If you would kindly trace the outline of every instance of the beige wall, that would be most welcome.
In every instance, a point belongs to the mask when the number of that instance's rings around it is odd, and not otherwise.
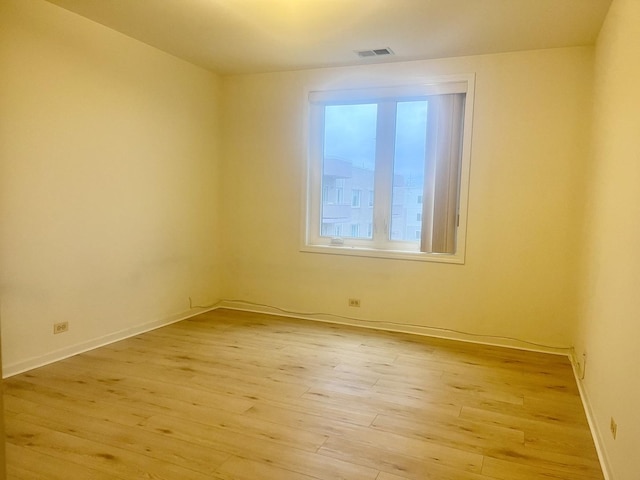
[[[586,350],[587,356],[584,385],[613,478],[617,480],[638,480],[640,473],[640,458],[638,454],[640,442],[640,364],[638,342],[640,338],[640,102],[640,3],[636,0],[614,0],[598,41],[596,52],[595,99],[593,138],[594,162],[590,178],[587,214],[584,288],[582,294],[581,326],[576,345],[578,360]],[[609,427],[612,415],[618,424],[617,440],[613,440]]]
[[[11,372],[189,314],[188,296],[201,305],[225,298],[257,302],[295,310],[351,315],[374,321],[392,320],[411,330],[410,324],[510,337],[551,345],[577,347],[577,358],[588,352],[584,387],[614,479],[635,479],[640,466],[635,452],[640,441],[640,387],[635,369],[639,330],[640,240],[640,160],[638,156],[640,56],[640,4],[633,0],[615,0],[595,51],[596,81],[592,91],[593,48],[572,48],[373,66],[219,77],[40,0],[3,0],[0,4],[0,282],[4,368]],[[458,265],[313,254],[299,252],[305,153],[306,92],[362,80],[373,84],[394,75],[411,84],[429,76],[476,72],[476,87],[466,264]],[[51,324],[69,320],[70,332],[53,336]],[[614,442],[608,430],[611,415],[618,421],[618,438]],[[348,296],[362,299],[361,309],[347,308]]]
[[[225,297],[269,304],[289,309],[358,316],[364,319],[443,327],[476,333],[507,336],[558,346],[571,346],[576,318],[576,266],[584,182],[583,165],[587,152],[593,53],[592,48],[572,48],[370,66],[227,77],[223,79],[224,200]],[[375,84],[377,79],[394,75],[408,84],[429,76],[476,72],[476,87],[466,265],[458,265],[301,253],[299,249],[305,150],[305,91],[362,80]],[[347,308],[347,297],[361,298],[361,309]]]
[[[181,317],[189,311],[189,295],[197,301],[219,295],[218,158],[218,78],[213,74],[40,0],[3,0],[0,4],[0,278],[2,293],[2,339],[5,370],[13,371],[140,328]],[[69,321],[69,333],[52,336],[53,322]]]

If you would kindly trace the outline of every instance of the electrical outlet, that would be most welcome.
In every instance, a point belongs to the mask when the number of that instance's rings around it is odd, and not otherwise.
[[[67,332],[69,328],[69,325],[67,321],[63,322],[53,324],[53,333],[56,334]]]
[[[360,299],[353,298],[349,298],[348,301],[349,308],[350,307],[359,307],[361,306],[361,302]]]
[[[610,424],[610,429],[614,440],[616,439],[617,431],[617,424],[614,419],[615,418],[611,417]]]

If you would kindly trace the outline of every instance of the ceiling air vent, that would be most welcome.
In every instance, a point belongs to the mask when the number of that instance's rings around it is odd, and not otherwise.
[[[394,55],[393,51],[389,48],[383,48],[379,49],[365,50],[356,51],[357,55],[360,57],[373,57],[377,56]]]

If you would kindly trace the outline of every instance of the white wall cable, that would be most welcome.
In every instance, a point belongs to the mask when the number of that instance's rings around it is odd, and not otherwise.
[[[403,327],[412,327],[462,335],[478,338],[509,341],[516,342],[545,349],[571,351],[572,347],[549,345],[530,341],[508,336],[475,333],[444,327],[389,321],[370,320],[325,312],[303,312],[295,310],[291,310],[272,305],[245,300],[235,299],[223,299],[208,305],[194,305],[190,296],[189,303],[190,308],[213,309],[221,306],[226,303],[230,303],[265,308],[275,310],[281,313],[291,315],[302,317],[327,317],[380,326],[389,325]]]

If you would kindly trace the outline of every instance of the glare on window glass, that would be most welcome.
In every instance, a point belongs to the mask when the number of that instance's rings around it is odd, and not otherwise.
[[[426,144],[427,120],[427,101],[416,101],[398,102],[396,113],[396,129],[393,174],[392,212],[390,238],[392,240],[419,242],[422,225],[422,197],[423,193]]]
[[[363,192],[374,192],[374,174],[376,142],[377,104],[359,104],[357,105],[334,105],[325,107],[324,118],[324,135],[323,150],[321,235],[331,237],[372,238],[371,225],[373,221],[373,202],[363,201]]]

